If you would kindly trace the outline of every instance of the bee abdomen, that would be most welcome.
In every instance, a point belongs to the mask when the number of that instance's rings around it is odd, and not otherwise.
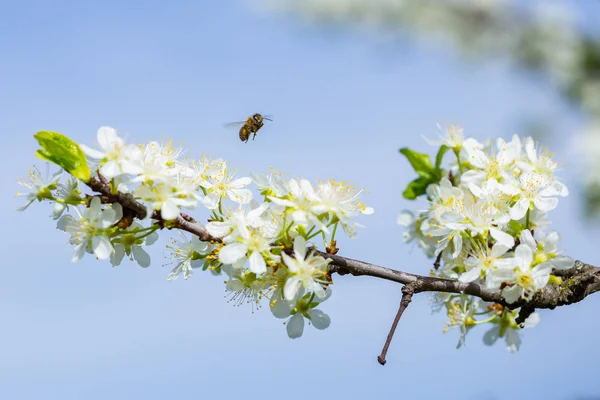
[[[240,129],[239,134],[240,141],[247,142],[249,137],[250,136],[246,126],[242,126]]]

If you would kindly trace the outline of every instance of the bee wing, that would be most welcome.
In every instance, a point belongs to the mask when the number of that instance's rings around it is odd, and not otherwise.
[[[222,125],[226,128],[230,128],[239,127],[245,124],[247,122],[245,121],[238,121],[236,122],[232,122]]]

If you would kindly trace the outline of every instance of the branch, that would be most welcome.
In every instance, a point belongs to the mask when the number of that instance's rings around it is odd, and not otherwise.
[[[575,266],[568,270],[554,270],[553,275],[563,278],[562,283],[548,285],[533,295],[529,301],[522,299],[509,305],[498,291],[490,291],[484,286],[475,282],[465,283],[459,281],[418,275],[392,269],[316,250],[314,251],[326,259],[331,259],[329,274],[338,273],[339,275],[370,276],[395,282],[405,285],[402,289],[403,294],[400,306],[381,354],[377,359],[383,366],[386,362],[385,357],[400,318],[412,300],[412,295],[423,292],[440,292],[471,295],[488,302],[499,304],[509,309],[522,308],[516,320],[520,325],[537,309],[550,309],[579,302],[588,296],[600,290],[600,268],[579,261],[575,261]],[[99,180],[93,178],[86,184],[93,190],[101,194],[103,201],[120,203],[125,211],[133,212],[140,219],[144,219],[148,213],[146,207],[134,199],[132,195],[111,191],[110,184],[99,173]],[[169,221],[163,220],[159,212],[154,211],[151,217],[163,228],[171,229],[176,228],[196,235],[201,241],[220,242],[221,239],[213,237],[204,226],[188,215],[183,213],[175,220]]]
[[[553,309],[559,306],[573,304],[596,292],[600,291],[600,268],[579,261],[575,261],[575,266],[571,269],[563,271],[553,271],[553,274],[565,278],[560,285],[548,285],[534,295],[530,301],[520,300],[509,305],[502,297],[500,292],[488,290],[485,286],[473,282],[469,283],[463,283],[458,281],[412,274],[352,259],[320,252],[321,256],[332,259],[331,270],[341,275],[350,274],[356,276],[370,276],[388,280],[407,285],[413,285],[415,293],[426,292],[441,292],[472,295],[486,301],[500,304],[510,309],[520,308],[525,305],[538,309]]]

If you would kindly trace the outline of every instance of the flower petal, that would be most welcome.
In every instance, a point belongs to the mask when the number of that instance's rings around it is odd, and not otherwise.
[[[573,258],[566,256],[559,255],[554,258],[554,259],[550,260],[551,264],[557,269],[569,269],[574,267],[574,262]]]
[[[306,251],[306,240],[301,236],[297,236],[294,240],[293,246],[294,250],[294,254],[297,260],[301,261],[305,259]]]
[[[103,126],[98,129],[97,134],[97,138],[98,142],[103,149],[113,149],[114,145],[117,140],[117,133],[116,129],[107,126]]]
[[[506,331],[505,339],[509,352],[514,353],[518,351],[520,347],[521,343],[521,339],[519,334],[516,330],[512,329],[508,329],[507,333]]]
[[[515,258],[518,260],[520,268],[524,271],[529,269],[533,260],[533,253],[532,249],[528,246],[521,243],[515,250]]]
[[[500,243],[496,243],[492,248],[491,256],[495,258],[499,258],[500,257],[512,248],[512,245],[510,248]]]
[[[105,157],[105,153],[98,151],[87,146],[83,144],[79,144],[79,146],[86,156],[94,160],[101,160]]]
[[[296,313],[290,320],[287,324],[286,328],[288,336],[292,339],[298,338],[302,336],[304,327],[304,317],[300,313]]]
[[[298,267],[295,259],[294,259],[289,256],[284,252],[282,252],[281,255],[284,263],[287,267],[290,272],[294,273],[298,271]]]
[[[477,267],[474,268],[464,273],[459,277],[459,281],[462,282],[471,282],[477,280],[479,277],[480,279],[481,269]]]
[[[149,266],[151,262],[151,260],[149,254],[140,246],[133,246],[132,251],[134,258],[138,263],[140,266],[145,268]]]
[[[233,264],[245,257],[248,250],[247,245],[242,243],[233,243],[225,246],[219,251],[219,260],[224,264]]]
[[[296,296],[301,285],[301,283],[299,279],[295,277],[289,277],[286,281],[284,287],[284,298],[289,301],[290,301],[294,300]]]
[[[110,261],[113,266],[119,266],[123,259],[125,254],[125,249],[123,245],[121,244],[115,244],[113,253],[111,256]]]
[[[249,260],[250,268],[249,266],[250,271],[258,275],[266,272],[266,265],[265,261],[263,257],[259,251],[253,251],[249,258]]]
[[[229,187],[233,189],[240,189],[248,185],[252,182],[252,179],[248,177],[243,177],[234,180],[229,183]]]
[[[228,221],[226,222],[215,221],[213,222],[209,222],[206,226],[207,231],[212,235],[212,236],[221,238],[229,234],[230,228],[231,230],[231,225]]]
[[[531,233],[532,232],[528,229],[524,229],[526,230],[523,230],[520,236],[520,243],[529,246],[532,250],[536,250],[537,248],[537,244]]]
[[[525,216],[530,205],[530,201],[526,198],[522,198],[511,208],[510,213],[511,219],[517,221],[521,219]]]
[[[247,189],[230,189],[227,193],[230,199],[235,202],[241,204],[247,204],[251,201],[253,196],[251,191]]]
[[[494,326],[484,334],[484,336],[483,340],[486,345],[490,346],[494,344],[497,340],[499,336],[500,329],[498,325]]]
[[[491,228],[490,231],[491,236],[500,244],[508,248],[512,248],[513,247],[515,243],[514,238],[510,235],[496,228]]]
[[[290,313],[292,309],[292,306],[290,302],[280,298],[276,300],[270,308],[272,313],[275,317],[279,319],[283,319],[289,317]]]
[[[523,326],[525,328],[531,328],[536,326],[540,321],[540,315],[537,313],[533,313],[524,321]]]
[[[554,209],[555,209],[558,204],[558,199],[553,197],[549,198],[538,197],[534,199],[534,204],[537,209],[543,212],[548,212]]]
[[[403,210],[398,216],[397,219],[397,223],[402,226],[407,227],[411,225],[415,220],[415,216],[412,212],[407,210]]]
[[[110,241],[107,237],[103,236],[94,236],[92,239],[92,249],[96,256],[100,260],[104,260],[109,259],[110,255],[112,254],[114,250]]]
[[[544,251],[547,253],[553,253],[557,252],[560,242],[560,236],[558,232],[554,231],[553,231],[548,234],[541,241],[544,247]]]
[[[107,162],[100,168],[100,171],[106,178],[111,179],[116,177],[120,175],[121,174],[121,170],[119,165],[117,161],[115,160],[111,160]]]
[[[315,309],[311,309],[306,313],[310,316],[310,320],[315,328],[319,330],[325,329],[329,327],[331,321],[329,316],[320,310]]]
[[[180,210],[179,206],[174,203],[175,202],[169,201],[167,201],[162,203],[161,208],[161,217],[165,220],[173,220],[177,218],[179,216]]]
[[[82,259],[84,254],[85,254],[87,246],[87,242],[83,242],[79,244],[74,248],[72,259],[72,262],[76,262]]]
[[[523,294],[523,290],[520,286],[516,285],[511,286],[504,289],[503,288],[502,295],[509,305],[510,304],[515,303],[522,295]]]

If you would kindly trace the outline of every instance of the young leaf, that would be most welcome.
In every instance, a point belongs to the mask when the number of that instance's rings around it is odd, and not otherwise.
[[[409,184],[403,193],[403,197],[410,200],[415,200],[417,197],[426,193],[426,190],[430,183],[435,183],[431,179],[423,177],[419,177],[410,183]]]
[[[59,166],[83,182],[88,182],[91,177],[91,172],[87,162],[86,157],[79,145],[60,133],[47,131],[39,131],[34,136],[42,148],[36,151],[36,156],[41,159],[51,162]]]
[[[436,174],[433,166],[430,159],[429,155],[421,153],[416,152],[407,148],[400,149],[400,153],[404,155],[408,160],[413,168],[419,176],[431,179],[435,179]]]

